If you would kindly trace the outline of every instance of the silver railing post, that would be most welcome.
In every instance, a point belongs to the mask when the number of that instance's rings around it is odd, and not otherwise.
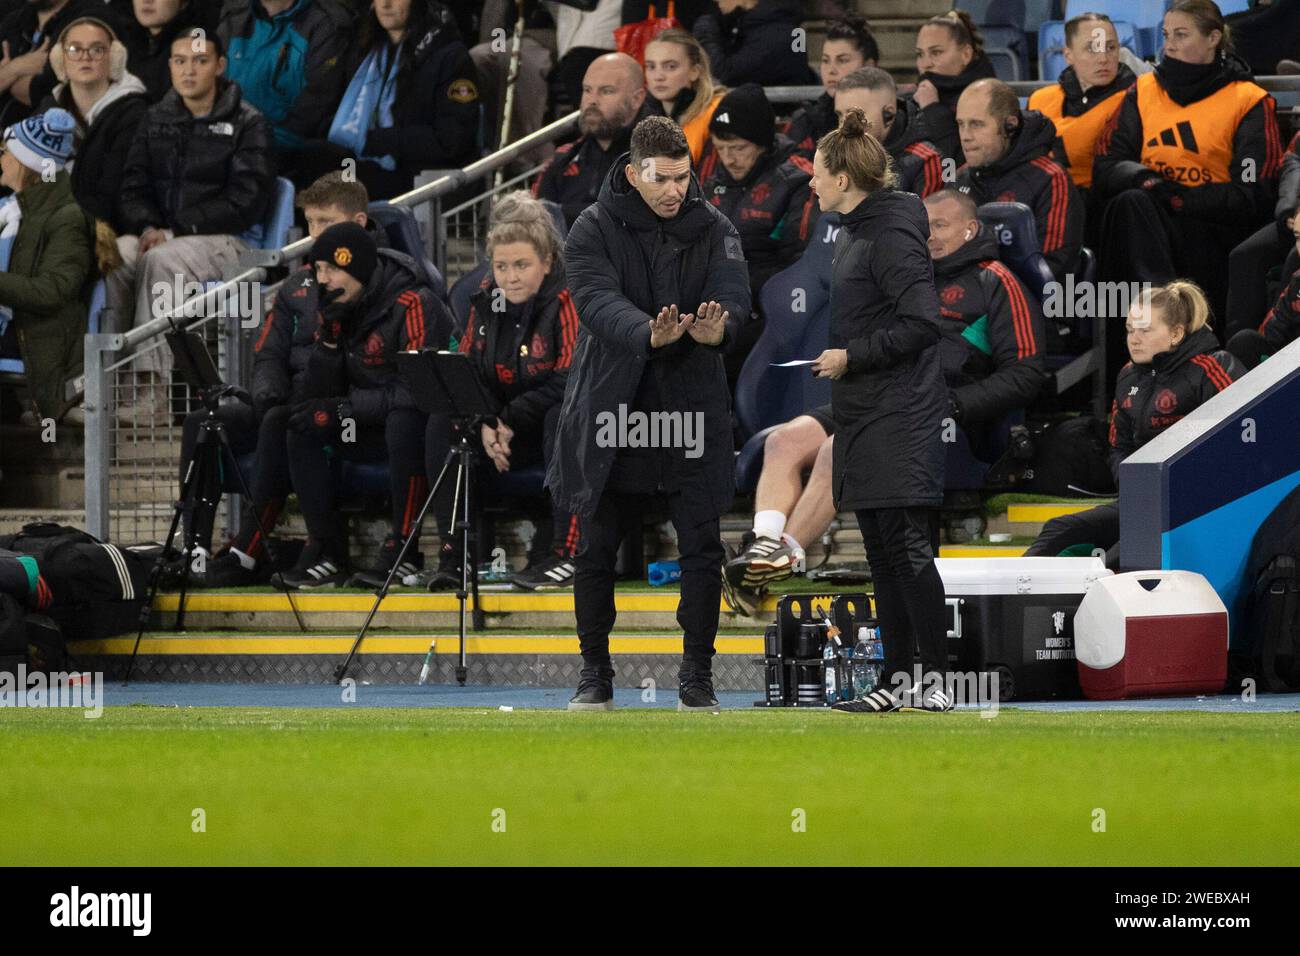
[[[107,368],[111,355],[121,344],[121,335],[112,333],[88,333],[85,337],[84,356],[85,434],[84,493],[86,529],[104,542],[110,539],[111,526],[109,485],[111,452],[110,445],[111,437],[110,430],[113,412],[110,373]]]

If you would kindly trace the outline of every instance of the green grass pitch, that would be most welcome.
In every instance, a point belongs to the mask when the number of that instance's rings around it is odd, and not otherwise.
[[[0,865],[452,864],[1241,865],[1293,864],[1300,841],[1300,714],[1044,712],[1005,709],[992,719],[977,714],[861,716],[821,712],[729,710],[717,716],[646,710],[574,715],[560,711],[171,709],[136,706],[108,709],[95,721],[76,711],[10,711],[0,715]]]

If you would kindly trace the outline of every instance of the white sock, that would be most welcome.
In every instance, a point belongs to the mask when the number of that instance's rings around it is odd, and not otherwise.
[[[786,519],[786,515],[776,510],[763,510],[755,513],[753,527],[754,534],[758,537],[764,537],[780,541],[784,530]]]
[[[237,549],[232,547],[229,551],[236,556],[242,567],[248,570],[255,570],[257,564],[256,559],[244,553]]]

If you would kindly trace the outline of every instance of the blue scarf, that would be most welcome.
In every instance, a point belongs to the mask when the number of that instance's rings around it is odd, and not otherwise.
[[[0,272],[7,272],[12,250],[21,221],[21,209],[16,195],[11,195],[0,201]],[[0,334],[2,336],[12,318],[12,309],[7,306],[0,306]]]
[[[328,135],[330,142],[347,149],[359,158],[377,162],[384,170],[392,171],[396,169],[396,161],[391,155],[367,156],[363,154],[368,131],[375,127],[386,128],[394,126],[392,110],[395,97],[395,80],[400,57],[400,49],[389,67],[387,62],[390,48],[386,45],[382,49],[371,52],[357,69],[338,107]]]

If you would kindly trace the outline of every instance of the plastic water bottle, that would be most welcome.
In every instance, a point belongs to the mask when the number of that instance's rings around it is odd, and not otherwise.
[[[879,686],[882,678],[884,654],[880,628],[876,627],[871,630],[871,637],[868,643],[869,652],[867,657],[872,675],[871,678],[873,689]]]
[[[647,569],[647,581],[652,586],[661,586],[678,582],[681,578],[681,568],[678,560],[652,562]]]
[[[861,697],[872,692],[876,687],[878,680],[878,671],[874,670],[870,662],[872,650],[872,629],[864,626],[859,628],[857,642],[853,648],[852,659],[852,677],[854,697]]]
[[[838,652],[839,642],[838,633],[833,633],[825,643],[822,654],[824,665],[825,699],[828,705],[836,702],[839,698],[838,671]]]

